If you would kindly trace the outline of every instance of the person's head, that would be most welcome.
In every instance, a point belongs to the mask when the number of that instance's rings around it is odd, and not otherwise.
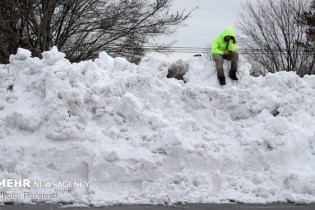
[[[235,44],[235,37],[234,32],[232,27],[226,27],[223,33],[224,40],[228,42],[228,41],[232,40]]]
[[[229,35],[224,37],[225,41],[228,41],[233,37]]]

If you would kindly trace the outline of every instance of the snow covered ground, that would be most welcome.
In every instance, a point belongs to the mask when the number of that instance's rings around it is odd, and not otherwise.
[[[197,57],[189,60],[190,68],[186,76],[187,83],[173,79],[167,79],[167,65],[157,59],[150,57],[144,58],[139,66],[129,63],[123,58],[113,58],[102,52],[97,60],[71,64],[63,55],[54,48],[43,54],[43,59],[31,58],[30,52],[20,49],[16,55],[11,57],[11,65],[0,65],[0,180],[11,179],[26,179],[34,181],[82,181],[90,183],[88,187],[16,188],[0,187],[0,202],[10,201],[7,195],[29,193],[54,193],[58,196],[51,199],[28,199],[22,196],[13,200],[17,202],[29,203],[33,201],[64,202],[72,202],[79,204],[104,205],[122,203],[139,203],[168,204],[180,202],[203,203],[207,202],[224,203],[232,200],[251,203],[284,202],[290,201],[304,203],[315,202],[315,76],[305,76],[302,80],[294,73],[283,72],[256,78],[249,76],[250,65],[242,60],[238,71],[239,82],[233,82],[228,79],[226,87],[220,87],[217,81],[213,63]]]

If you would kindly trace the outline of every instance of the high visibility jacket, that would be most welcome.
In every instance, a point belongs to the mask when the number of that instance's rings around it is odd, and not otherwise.
[[[213,41],[211,51],[210,50],[211,55],[217,54],[222,55],[224,55],[224,51],[236,51],[236,47],[235,43],[236,42],[231,39],[229,41],[225,41],[224,38],[224,37],[229,36],[233,36],[235,41],[235,38],[234,32],[232,27],[227,27],[224,31],[223,33],[216,35]]]

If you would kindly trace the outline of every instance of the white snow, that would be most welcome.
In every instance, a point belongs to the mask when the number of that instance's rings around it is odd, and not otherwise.
[[[221,87],[218,83],[213,63],[197,57],[191,59],[189,72],[185,76],[187,83],[173,79],[167,79],[167,65],[162,61],[152,57],[145,57],[139,66],[130,63],[124,58],[113,58],[102,52],[97,60],[71,64],[62,53],[55,48],[43,54],[43,59],[33,58],[28,50],[19,49],[17,54],[11,57],[9,65],[0,65],[0,181],[6,179],[28,179],[32,181],[83,181],[89,183],[89,187],[49,188],[9,188],[0,186],[0,202],[11,201],[25,203],[44,201],[49,202],[72,202],[78,205],[105,205],[123,203],[132,204],[136,203],[169,204],[180,202],[203,203],[225,203],[232,200],[249,203],[288,202],[309,203],[315,201],[315,76],[307,76],[300,78],[294,73],[282,72],[257,78],[249,76],[250,65],[241,59],[238,72],[239,82],[233,82],[227,78],[227,86]],[[37,200],[23,197],[25,192],[34,193],[56,194],[58,198]],[[8,195],[15,194],[21,195],[16,199],[9,199]],[[8,89],[9,85],[14,85],[12,90]],[[228,70],[228,61],[224,68]]]

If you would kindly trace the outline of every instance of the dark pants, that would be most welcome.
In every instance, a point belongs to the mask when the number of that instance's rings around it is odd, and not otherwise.
[[[213,55],[213,60],[215,61],[216,65],[217,74],[218,78],[223,78],[225,77],[223,67],[223,63],[224,59],[226,60],[230,60],[231,62],[231,68],[229,73],[232,74],[237,72],[239,58],[239,54],[235,51],[233,52],[232,52],[228,55],[219,55],[217,54]]]

